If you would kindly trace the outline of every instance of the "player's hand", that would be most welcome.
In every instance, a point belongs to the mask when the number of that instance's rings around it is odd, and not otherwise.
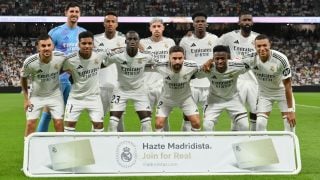
[[[288,123],[289,123],[291,128],[295,127],[296,125],[296,123],[295,112],[289,112],[287,113],[287,117]]]
[[[202,70],[207,73],[209,73],[213,65],[213,61],[214,60],[210,59],[208,61],[204,63],[202,67],[203,69]]]

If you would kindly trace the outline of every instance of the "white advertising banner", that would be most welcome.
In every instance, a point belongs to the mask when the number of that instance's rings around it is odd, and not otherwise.
[[[169,175],[181,175],[240,174],[296,174],[300,172],[301,168],[300,154],[298,140],[295,134],[287,132],[209,132],[189,133],[181,132],[159,133],[138,133],[35,133],[28,137],[25,142],[24,159],[23,169],[26,175],[32,177],[77,176],[134,176]]]

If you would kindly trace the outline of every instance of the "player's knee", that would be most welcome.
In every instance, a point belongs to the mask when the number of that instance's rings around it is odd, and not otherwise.
[[[155,128],[158,129],[165,127],[164,126],[164,120],[161,118],[156,118],[155,124]]]
[[[27,128],[30,129],[35,129],[36,125],[36,120],[28,120],[27,123]]]
[[[104,127],[103,122],[93,122],[93,128],[96,129],[102,129]]]
[[[257,131],[265,131],[267,130],[267,126],[268,116],[266,114],[262,113],[258,113],[257,115],[256,130]]]
[[[203,121],[203,130],[206,131],[213,131],[214,129],[214,122],[211,120],[207,120]]]
[[[234,120],[234,123],[237,128],[237,130],[242,131],[247,131],[249,130],[249,126],[247,114],[246,112],[242,113],[241,113],[236,116]]]

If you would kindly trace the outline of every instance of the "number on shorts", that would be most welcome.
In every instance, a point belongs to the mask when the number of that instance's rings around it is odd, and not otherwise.
[[[113,103],[118,104],[120,100],[120,96],[113,95],[112,98],[111,103]]]
[[[205,113],[208,107],[208,105],[207,103],[204,107],[203,113],[204,112]]]
[[[73,105],[71,103],[70,107],[69,112],[70,114],[73,108]]]
[[[163,101],[159,101],[157,107],[157,109],[160,109],[160,106],[163,105]]]
[[[30,106],[29,105],[27,110],[28,112],[32,112],[34,107],[33,103],[32,105],[31,103]]]

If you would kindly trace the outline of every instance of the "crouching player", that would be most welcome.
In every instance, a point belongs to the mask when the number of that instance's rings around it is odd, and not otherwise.
[[[193,75],[198,72],[200,68],[195,61],[191,61],[185,60],[184,51],[183,47],[177,46],[172,46],[169,51],[169,61],[163,62],[159,62],[155,65],[155,69],[164,77],[164,84],[157,107],[155,127],[156,131],[160,132],[164,130],[164,126],[166,119],[169,115],[171,111],[174,107],[180,107],[190,122],[192,127],[192,131],[200,131],[200,120],[198,108],[192,96],[191,91],[190,84],[190,80]]]

